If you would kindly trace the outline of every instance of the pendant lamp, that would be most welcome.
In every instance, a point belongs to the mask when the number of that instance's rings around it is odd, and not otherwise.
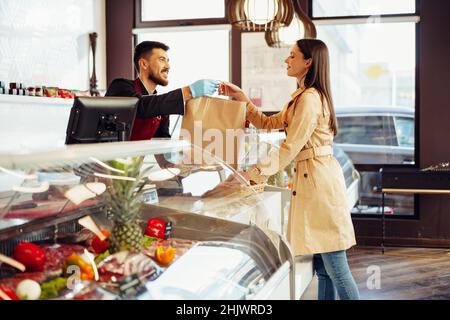
[[[307,14],[305,14],[296,0],[294,2],[295,15],[290,25],[286,26],[281,26],[265,32],[265,39],[267,44],[271,47],[285,47],[290,46],[295,43],[298,39],[307,38],[316,38],[317,32],[314,24]]]
[[[292,0],[229,0],[227,7],[229,21],[232,25],[244,31],[268,31],[275,30],[283,26],[288,26],[292,21],[294,14],[294,6]]]

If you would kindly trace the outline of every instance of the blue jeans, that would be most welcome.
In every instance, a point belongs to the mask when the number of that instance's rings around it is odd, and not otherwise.
[[[324,253],[318,254],[314,254],[313,259],[314,265],[314,269],[317,274],[319,282],[318,293],[318,300],[336,300],[336,289],[341,300],[359,300],[359,292],[357,286],[349,268],[345,251],[337,251],[335,252]]]

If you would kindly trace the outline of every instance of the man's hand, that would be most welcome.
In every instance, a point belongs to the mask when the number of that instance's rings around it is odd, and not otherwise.
[[[218,88],[220,82],[216,80],[207,79],[203,79],[195,82],[190,85],[189,88],[191,92],[193,98],[194,98],[207,95],[212,95]]]

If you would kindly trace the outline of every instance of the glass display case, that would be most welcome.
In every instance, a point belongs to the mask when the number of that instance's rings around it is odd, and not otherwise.
[[[291,299],[295,297],[295,265],[290,248],[281,233],[280,222],[282,213],[273,208],[275,195],[258,186],[250,186],[230,167],[220,160],[184,141],[166,140],[145,141],[66,146],[48,151],[0,155],[0,299],[252,299]]]

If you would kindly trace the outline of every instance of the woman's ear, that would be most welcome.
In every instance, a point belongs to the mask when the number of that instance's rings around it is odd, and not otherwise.
[[[312,58],[310,58],[306,60],[306,66],[307,68],[311,67],[312,63]]]

